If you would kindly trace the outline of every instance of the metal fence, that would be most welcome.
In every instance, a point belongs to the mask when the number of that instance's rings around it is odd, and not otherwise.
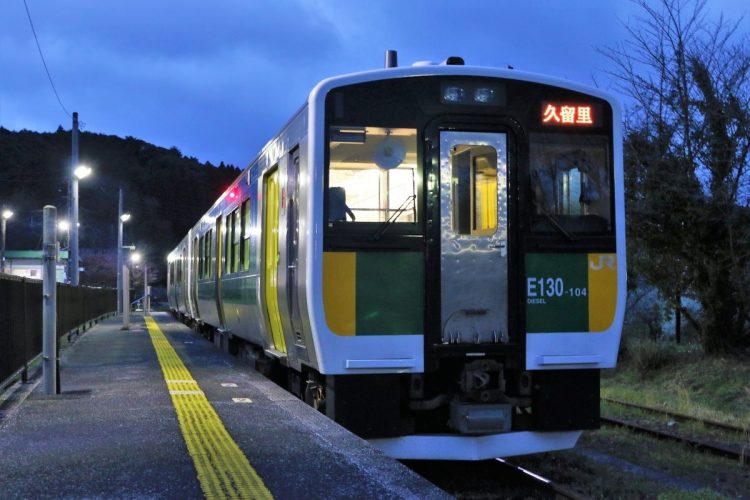
[[[8,379],[16,375],[42,351],[42,281],[0,274],[0,387]],[[74,330],[85,326],[102,316],[116,310],[116,290],[73,286],[57,283],[57,332],[58,338]]]

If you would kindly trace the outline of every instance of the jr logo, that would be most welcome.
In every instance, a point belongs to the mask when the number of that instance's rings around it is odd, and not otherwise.
[[[615,270],[615,255],[599,255],[599,263],[595,263],[591,260],[589,264],[591,270],[595,271],[599,271],[607,267],[612,270]]]

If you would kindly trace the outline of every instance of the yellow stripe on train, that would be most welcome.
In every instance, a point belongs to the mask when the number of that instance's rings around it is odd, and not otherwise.
[[[588,254],[588,298],[589,332],[601,332],[607,330],[614,321],[617,298],[617,265],[616,254],[608,253]]]
[[[356,268],[357,254],[353,252],[323,252],[323,299],[327,323],[330,330],[338,335],[347,336],[352,336],[356,334]]]

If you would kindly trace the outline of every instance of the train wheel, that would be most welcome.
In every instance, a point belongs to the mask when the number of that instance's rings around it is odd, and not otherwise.
[[[308,380],[306,385],[304,397],[304,401],[318,411],[325,413],[325,405],[326,401],[325,396],[325,386],[318,381],[316,377],[311,376]]]

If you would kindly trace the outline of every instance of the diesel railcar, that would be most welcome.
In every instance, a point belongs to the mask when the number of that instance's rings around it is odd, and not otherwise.
[[[395,458],[477,460],[573,447],[582,430],[599,426],[599,370],[615,366],[624,312],[626,286],[623,187],[620,109],[615,99],[598,89],[509,69],[469,67],[456,57],[442,63],[388,68],[326,79],[313,88],[302,108],[266,146],[168,256],[169,304],[174,313],[282,382],[288,389]]]

